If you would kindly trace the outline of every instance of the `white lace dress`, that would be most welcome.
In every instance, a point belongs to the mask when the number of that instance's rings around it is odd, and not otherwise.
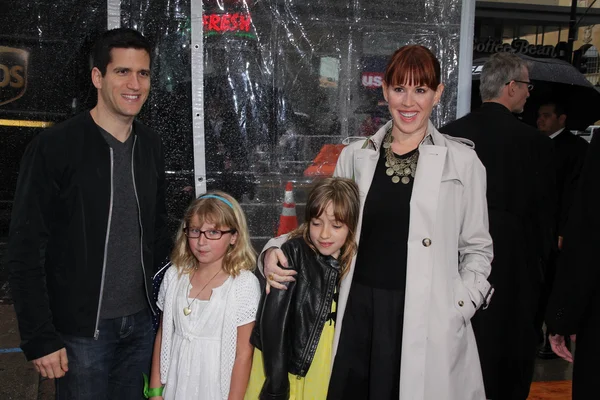
[[[255,320],[256,311],[260,297],[260,290],[255,277],[250,272],[245,272],[237,278],[229,277],[220,287],[213,289],[210,301],[196,301],[189,307],[193,310],[187,317],[183,313],[183,308],[188,306],[187,298],[189,291],[189,275],[185,274],[180,277],[166,274],[159,295],[157,304],[164,311],[163,307],[168,306],[171,312],[165,311],[163,318],[163,330],[170,338],[163,337],[163,345],[166,339],[169,343],[166,355],[164,344],[161,349],[161,379],[166,374],[164,394],[164,400],[224,399],[228,397],[233,360],[222,360],[229,357],[230,352],[223,343],[232,343],[230,338],[232,329],[237,335],[237,326],[242,326]],[[234,324],[228,323],[226,316],[233,308],[235,312]],[[172,321],[171,335],[165,327],[167,320]],[[173,301],[165,302],[168,292],[171,292]],[[168,362],[166,371],[162,362]]]

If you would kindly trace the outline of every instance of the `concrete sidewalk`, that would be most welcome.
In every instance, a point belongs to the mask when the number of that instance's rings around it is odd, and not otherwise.
[[[27,362],[22,352],[18,349],[19,343],[19,336],[16,318],[13,306],[6,304],[0,304],[0,383],[0,399],[23,400],[38,400],[39,380],[39,376],[31,363]]]

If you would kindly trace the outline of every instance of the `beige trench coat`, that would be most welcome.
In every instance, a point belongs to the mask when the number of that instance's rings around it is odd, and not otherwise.
[[[407,274],[400,383],[400,400],[485,400],[485,395],[477,348],[470,320],[490,287],[487,278],[491,271],[492,241],[488,231],[485,169],[473,150],[459,140],[439,133],[429,121],[427,135],[433,140],[426,138],[419,147],[420,154],[411,198],[408,246]],[[365,199],[371,184],[384,135],[391,121],[372,136],[366,149],[364,140],[352,143],[343,150],[338,160],[334,175],[354,179],[360,188],[361,222]],[[354,260],[349,271],[341,283],[333,351],[335,356],[343,323],[343,318],[354,272]],[[272,239],[264,249],[280,245],[283,239]],[[360,222],[356,238],[360,237]]]

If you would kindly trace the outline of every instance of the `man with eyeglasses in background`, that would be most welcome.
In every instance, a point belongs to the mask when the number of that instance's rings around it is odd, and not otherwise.
[[[536,314],[544,280],[544,270],[556,237],[554,231],[555,189],[555,174],[553,164],[553,150],[551,140],[517,119],[513,113],[522,113],[533,86],[529,78],[529,67],[526,61],[511,53],[498,53],[490,57],[483,67],[480,80],[480,92],[483,103],[480,108],[440,129],[444,133],[472,140],[475,144],[475,150],[486,168],[487,180],[487,199],[489,215],[490,233],[494,242],[494,258],[489,282],[495,286],[495,294],[487,309],[476,314],[471,321],[477,341],[487,398],[494,400],[527,400],[532,379],[537,346],[539,339]]]

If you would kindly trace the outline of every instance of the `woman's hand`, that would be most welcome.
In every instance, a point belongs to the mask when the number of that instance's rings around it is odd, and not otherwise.
[[[150,397],[149,400],[164,400],[163,396],[152,396],[154,397]]]
[[[282,251],[278,248],[271,248],[266,250],[264,258],[264,275],[267,279],[266,292],[269,293],[271,285],[272,286],[277,289],[283,290],[287,290],[286,286],[281,283],[285,282],[291,282],[295,281],[294,275],[298,273],[294,270],[284,270],[279,265],[286,267],[288,266],[287,259]]]

